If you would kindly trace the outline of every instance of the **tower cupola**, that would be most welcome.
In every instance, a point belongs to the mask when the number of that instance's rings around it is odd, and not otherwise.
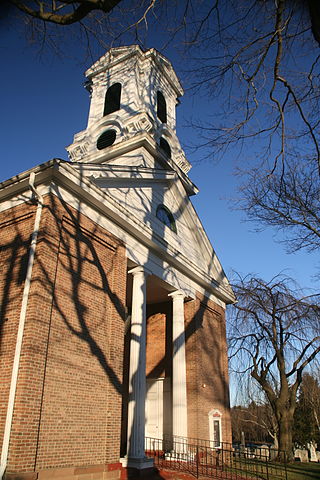
[[[138,161],[142,166],[147,160],[141,152],[142,146],[153,157],[186,175],[191,167],[182,149],[176,134],[176,108],[179,97],[183,95],[183,90],[170,62],[153,48],[144,52],[138,45],[111,49],[86,71],[86,88],[90,91],[91,99],[87,128],[83,131],[75,135],[73,143],[67,149],[72,162],[121,164],[131,154],[133,163]]]

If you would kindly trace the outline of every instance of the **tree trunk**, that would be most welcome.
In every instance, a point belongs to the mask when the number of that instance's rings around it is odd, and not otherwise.
[[[293,415],[287,411],[281,415],[279,422],[279,449],[277,459],[282,462],[289,462],[293,460],[293,446],[292,439],[293,419]]]

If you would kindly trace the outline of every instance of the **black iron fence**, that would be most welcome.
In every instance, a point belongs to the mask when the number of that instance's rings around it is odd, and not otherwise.
[[[286,463],[280,463],[275,461],[275,452],[266,447],[246,447],[242,446],[234,447],[230,444],[222,442],[218,444],[212,441],[170,436],[164,435],[163,439],[150,438],[146,438],[146,455],[154,458],[155,465],[160,469],[176,470],[193,475],[197,478],[202,477],[210,477],[215,479],[228,480],[287,480],[287,467]]]

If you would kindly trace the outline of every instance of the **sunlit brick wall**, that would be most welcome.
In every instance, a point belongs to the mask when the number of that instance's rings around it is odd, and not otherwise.
[[[51,468],[115,463],[119,461],[122,381],[123,339],[126,279],[126,259],[123,245],[97,225],[68,206],[61,204],[54,196],[47,196],[43,211],[30,292],[19,373],[7,472],[28,472]],[[17,296],[21,295],[21,288],[17,292]]]
[[[172,374],[172,300],[165,303],[147,305],[147,330],[146,353],[146,374],[148,378],[170,377]]]
[[[224,310],[213,302],[199,295],[197,299],[186,303],[185,307],[186,329],[187,386],[188,416],[188,425],[189,437],[204,439],[210,438],[208,413],[215,408],[222,413],[222,441],[231,443],[231,430],[229,404],[229,390],[228,367],[225,327],[225,317]]]
[[[0,394],[0,445],[2,445],[7,409],[12,370],[21,305],[28,258],[28,250],[30,242],[30,238],[33,227],[35,207],[31,205],[24,204],[12,209],[0,213],[0,377],[1,381]]]

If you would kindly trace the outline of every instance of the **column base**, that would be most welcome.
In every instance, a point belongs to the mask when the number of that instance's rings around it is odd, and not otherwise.
[[[136,458],[125,457],[120,459],[120,461],[123,467],[132,469],[141,470],[153,468],[154,464],[154,462],[153,458],[148,457]]]

